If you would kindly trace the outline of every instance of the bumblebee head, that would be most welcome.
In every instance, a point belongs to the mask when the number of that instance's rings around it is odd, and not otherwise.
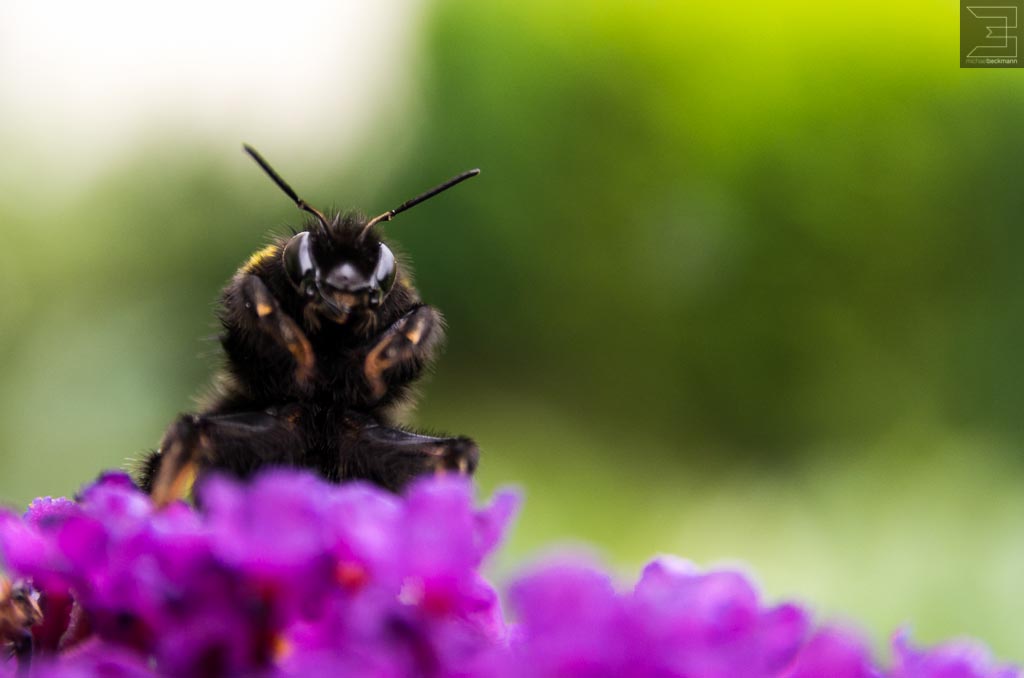
[[[281,255],[285,271],[292,285],[315,308],[316,312],[338,323],[344,323],[355,310],[378,308],[390,292],[397,278],[398,266],[394,253],[384,242],[372,237],[360,236],[365,226],[352,216],[335,218],[325,227],[319,224],[292,237],[284,247]]]
[[[315,308],[316,312],[338,323],[345,323],[354,311],[379,307],[390,292],[397,277],[398,267],[394,254],[384,242],[374,235],[373,227],[479,173],[479,169],[469,170],[392,209],[369,220],[363,220],[353,215],[339,216],[329,219],[321,212],[304,202],[254,148],[244,144],[245,150],[283,191],[303,210],[317,218],[308,230],[294,235],[283,248],[282,255],[284,268],[292,285]]]

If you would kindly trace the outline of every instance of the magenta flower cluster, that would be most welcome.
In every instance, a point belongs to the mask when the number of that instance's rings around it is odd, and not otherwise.
[[[83,491],[79,501],[37,499],[23,516],[0,514],[0,549],[7,577],[28,580],[39,594],[44,620],[33,628],[32,676],[324,676],[380,678],[660,677],[668,678],[1019,678],[1016,669],[997,666],[979,644],[959,641],[927,650],[914,649],[903,633],[895,636],[893,665],[879,668],[858,635],[836,628],[815,628],[807,611],[794,604],[765,605],[746,576],[732,571],[702,572],[680,560],[662,559],[650,563],[632,591],[619,591],[607,574],[592,566],[568,563],[541,565],[509,586],[505,614],[497,591],[479,572],[483,561],[497,547],[517,505],[515,495],[501,492],[484,509],[475,509],[469,482],[455,478],[424,479],[399,497],[360,483],[336,486],[299,472],[271,471],[246,485],[215,477],[201,485],[197,510],[180,503],[157,512],[123,474],[109,474]],[[12,659],[0,667],[0,675],[15,675]]]

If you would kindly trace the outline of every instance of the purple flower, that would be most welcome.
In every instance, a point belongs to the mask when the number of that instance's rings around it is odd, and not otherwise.
[[[66,519],[79,513],[80,509],[78,504],[66,498],[53,498],[48,496],[35,499],[30,504],[23,517],[25,523],[37,529],[45,530],[53,528],[63,523]]]
[[[514,493],[499,493],[488,507],[476,509],[469,481],[448,477],[420,480],[399,497],[365,484],[332,485],[306,473],[275,469],[246,482],[211,477],[198,488],[198,510],[179,502],[158,512],[124,474],[107,474],[85,489],[77,502],[46,498],[34,501],[23,517],[0,512],[0,555],[10,577],[29,579],[39,594],[45,622],[35,627],[33,677],[246,675],[270,678],[314,675],[380,678],[492,678],[605,676],[675,678],[1021,678],[1015,670],[997,667],[979,645],[960,641],[924,651],[911,649],[904,633],[894,638],[896,664],[890,673],[878,670],[858,636],[829,627],[812,632],[808,612],[795,604],[767,605],[745,574],[727,570],[702,571],[684,561],[664,557],[649,564],[633,590],[620,590],[601,568],[575,561],[542,565],[511,584],[508,598],[517,623],[506,624],[497,592],[479,570],[502,539],[518,503]],[[0,676],[13,674],[13,662],[0,663]]]
[[[665,669],[677,675],[732,676],[741,673],[751,678],[775,675],[793,659],[810,626],[805,612],[792,604],[767,609],[761,605],[756,590],[745,576],[734,571],[700,572],[684,561],[663,558],[648,565],[634,593],[639,615],[647,621],[648,632],[664,649]]]
[[[807,615],[797,606],[762,607],[749,580],[735,572],[702,573],[683,561],[662,559],[649,564],[632,594],[617,593],[606,574],[587,566],[564,564],[539,570],[516,583],[509,594],[520,621],[512,647],[517,667],[536,676],[614,675],[619,676],[690,676],[710,678],[774,676],[793,659],[809,627]]]
[[[615,591],[607,575],[586,565],[566,563],[539,569],[512,585],[509,595],[512,610],[518,615],[519,625],[514,631],[511,662],[505,675],[532,675],[541,678],[556,676],[641,675],[630,671],[632,640],[636,633],[624,602]]]
[[[865,643],[854,633],[831,627],[818,630],[805,646],[801,649],[793,666],[783,674],[784,678],[877,678],[881,676],[872,665],[869,652]]]
[[[147,664],[145,657],[119,646],[107,644],[97,640],[91,640],[56,658],[47,658],[32,665],[32,678],[155,678],[156,675]]]
[[[927,650],[916,650],[910,646],[908,630],[904,629],[897,632],[893,637],[894,665],[890,678],[1019,678],[1021,672],[1014,667],[997,665],[986,648],[978,643],[968,640],[953,641]]]

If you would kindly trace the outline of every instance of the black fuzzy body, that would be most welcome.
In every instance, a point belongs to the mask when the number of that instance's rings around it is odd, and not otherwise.
[[[331,481],[364,479],[395,491],[420,474],[451,471],[473,473],[479,450],[469,438],[427,436],[398,427],[394,414],[398,407],[409,404],[411,386],[430,365],[444,336],[441,313],[423,304],[413,283],[407,262],[398,260],[393,284],[378,303],[355,306],[341,324],[317,311],[319,299],[304,295],[285,265],[285,247],[298,236],[277,239],[242,266],[221,293],[219,308],[225,363],[198,413],[181,415],[170,427],[160,447],[143,461],[137,480],[146,491],[159,490],[190,464],[200,475],[214,468],[243,478],[266,466],[290,466],[312,469]],[[373,229],[363,235],[364,218],[348,213],[305,224],[319,273],[349,263],[354,271],[370,271],[381,254],[382,240]]]

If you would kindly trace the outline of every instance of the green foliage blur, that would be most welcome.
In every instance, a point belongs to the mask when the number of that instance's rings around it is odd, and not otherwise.
[[[1013,70],[958,70],[957,16],[952,6],[925,2],[832,5],[794,0],[764,4],[715,4],[442,0],[427,6],[414,89],[377,126],[355,157],[325,157],[317,139],[292,157],[317,156],[315,174],[259,146],[310,203],[381,211],[467,167],[481,166],[481,177],[399,218],[386,229],[415,262],[420,290],[448,317],[450,340],[414,421],[425,427],[474,435],[485,450],[479,477],[484,490],[514,482],[526,490],[525,511],[500,571],[507,571],[554,543],[580,539],[629,575],[654,552],[675,552],[705,564],[741,559],[761,578],[768,596],[807,599],[826,616],[858,620],[876,640],[906,621],[928,642],[963,633],[983,637],[1006,659],[1024,660],[1024,498],[1021,460],[1024,363],[1014,358],[1024,335],[1024,175],[1024,86]],[[269,231],[300,221],[298,213],[238,150],[239,138],[212,145],[183,133],[168,133],[74,199],[54,207],[0,194],[5,244],[0,250],[0,463],[0,497],[19,506],[38,494],[67,494],[96,473],[151,448],[218,362],[212,304],[219,288]]]

